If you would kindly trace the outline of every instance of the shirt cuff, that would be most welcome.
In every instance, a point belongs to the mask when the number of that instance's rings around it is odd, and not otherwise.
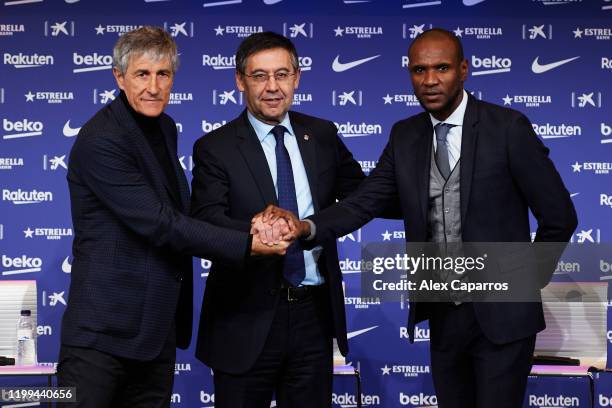
[[[303,238],[306,241],[310,241],[314,239],[316,235],[316,226],[312,220],[308,219],[301,220],[307,222],[310,226],[310,233],[307,237]]]

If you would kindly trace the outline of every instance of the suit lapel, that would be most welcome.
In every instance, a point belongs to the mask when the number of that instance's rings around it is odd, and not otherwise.
[[[182,168],[179,163],[177,149],[177,131],[173,121],[161,121],[160,123],[166,146],[168,150],[172,166],[173,169],[177,177],[179,192],[178,203],[185,213],[189,212],[190,195],[188,183]],[[166,187],[170,195],[174,197],[175,195],[169,185],[169,183],[166,183]]]
[[[146,138],[142,131],[124,103],[121,97],[112,102],[111,108],[117,117],[119,122],[128,130],[128,134],[134,147],[140,152],[146,166],[153,175],[153,181],[157,186],[159,192],[163,191],[177,204],[179,208],[185,209],[185,206],[188,200],[181,202],[180,198],[176,197],[171,193],[171,189],[165,173],[161,168],[159,163]],[[168,129],[162,128],[171,157],[176,157],[176,148],[171,148],[168,145]],[[184,193],[182,191],[184,187],[180,185],[184,182],[180,180],[181,173],[176,174],[179,175],[179,187],[181,191],[181,197]],[[172,160],[173,166],[177,167],[176,160]]]
[[[472,96],[468,94],[468,102],[463,122],[461,148],[460,194],[461,214],[461,221],[463,226],[469,202],[472,179],[478,134],[477,124],[479,120],[478,113],[478,101]]]
[[[421,124],[417,130],[418,138],[419,138],[414,152],[416,165],[417,177],[417,188],[421,210],[422,221],[426,223],[428,218],[427,212],[429,207],[429,186],[431,159],[431,155],[433,140],[433,127],[428,114],[424,114]]]
[[[246,109],[239,119],[239,123],[237,127],[238,148],[249,168],[253,176],[253,180],[258,187],[265,205],[271,204],[278,205],[276,193],[266,157],[260,142],[248,120]]]
[[[318,185],[316,152],[317,146],[315,135],[305,129],[300,122],[296,121],[293,115],[289,112],[292,127],[295,135],[307,176],[315,213],[319,211],[318,195],[317,192]]]

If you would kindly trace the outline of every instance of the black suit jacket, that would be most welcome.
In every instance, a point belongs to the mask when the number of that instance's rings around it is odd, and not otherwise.
[[[190,344],[192,321],[192,255],[217,259],[238,266],[242,265],[247,251],[248,233],[224,229],[189,218],[189,193],[187,181],[176,157],[177,134],[174,121],[163,113],[159,119],[178,182],[180,197],[176,197],[148,142],[121,98],[117,98],[102,109],[82,127],[71,151],[67,178],[70,191],[72,216],[75,233],[73,244],[73,259],[69,301],[63,319],[61,340],[63,344],[91,348],[123,357],[148,361],[158,355],[174,323],[176,327],[178,347],[185,348]]]
[[[262,350],[278,303],[282,274],[281,257],[251,258],[245,268],[237,268],[221,261],[213,263],[206,285],[202,308],[196,351],[196,356],[210,367],[230,373],[243,373],[251,367]],[[194,146],[194,176],[192,184],[192,213],[194,217],[241,231],[249,231],[251,218],[270,204],[277,204],[276,192],[263,149],[249,121],[246,111],[233,121],[199,139]],[[295,133],[311,191],[315,213],[327,207],[355,190],[364,177],[360,167],[342,142],[333,123],[294,112],[289,112],[292,127]],[[335,237],[320,242],[323,250],[318,262],[318,268],[328,285],[335,333],[340,350],[344,353],[348,351],[342,284]]]
[[[548,150],[536,136],[528,119],[519,112],[481,101],[469,96],[463,124],[461,152],[460,195],[462,238],[464,242],[530,242],[529,209],[539,222],[535,242],[568,242],[576,226],[576,214],[568,192],[548,155]],[[394,124],[390,139],[381,156],[377,166],[356,193],[329,209],[311,217],[317,227],[317,238],[325,240],[332,236],[341,236],[357,228],[378,215],[387,201],[398,198],[404,218],[405,237],[408,242],[427,242],[430,163],[433,138],[433,128],[428,113],[424,112]],[[480,325],[487,338],[496,343],[507,343],[536,333],[545,327],[541,303],[475,303],[474,307]],[[408,324],[411,342],[414,335],[414,324],[428,318],[428,305],[411,303]]]

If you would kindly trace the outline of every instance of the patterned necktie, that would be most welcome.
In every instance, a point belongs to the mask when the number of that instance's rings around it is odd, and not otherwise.
[[[447,141],[447,135],[449,131],[454,125],[449,124],[440,122],[435,126],[435,130],[437,145],[435,157],[436,163],[440,172],[445,179],[449,179],[448,178],[451,172],[449,160]]]
[[[293,212],[299,219],[299,214],[294,180],[290,156],[284,144],[284,134],[286,130],[284,126],[278,125],[271,130],[276,139],[275,156],[276,154],[277,176],[278,202],[280,208]],[[288,249],[284,258],[283,273],[284,278],[293,286],[299,286],[304,279],[305,275],[305,268],[303,251],[297,239]]]

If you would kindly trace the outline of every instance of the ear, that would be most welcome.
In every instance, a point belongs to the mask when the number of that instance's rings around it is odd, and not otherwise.
[[[301,76],[301,71],[299,68],[296,72],[294,80],[294,89],[296,89],[298,88]]]
[[[244,92],[246,87],[245,84],[245,77],[237,71],[236,71],[235,75],[235,79],[236,85],[238,89],[240,92]]]
[[[460,71],[461,81],[466,81],[468,76],[469,67],[466,59],[464,59],[460,64]]]
[[[124,90],[124,77],[115,66],[112,71],[118,86],[121,90]]]

